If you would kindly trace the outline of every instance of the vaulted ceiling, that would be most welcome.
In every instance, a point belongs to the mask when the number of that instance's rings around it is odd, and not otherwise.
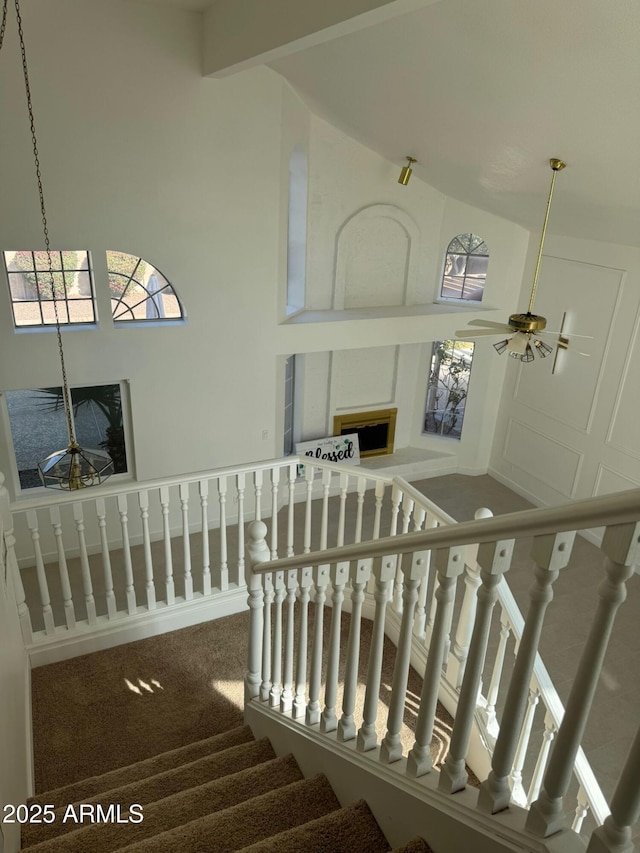
[[[397,9],[384,20],[364,19],[361,26],[334,31],[314,44],[313,39],[295,41],[290,49],[258,57],[286,78],[315,112],[401,167],[407,154],[418,158],[414,173],[445,193],[536,230],[540,229],[550,176],[548,157],[560,157],[569,164],[558,181],[550,230],[566,235],[636,245],[640,242],[640,2],[633,0],[420,0],[401,2],[383,0],[376,4]],[[242,10],[247,22],[252,1],[274,11],[272,26],[288,3],[278,0],[154,0],[160,4],[205,11],[205,18],[224,5]],[[296,0],[305,7],[318,0]]]

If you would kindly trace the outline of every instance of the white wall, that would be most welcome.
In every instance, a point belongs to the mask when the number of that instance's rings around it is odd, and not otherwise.
[[[275,362],[273,328],[277,315],[280,177],[281,80],[272,72],[261,68],[220,82],[201,78],[199,15],[138,4],[106,3],[90,0],[35,0],[23,11],[52,245],[56,248],[87,248],[92,252],[101,328],[65,334],[65,347],[71,383],[88,384],[121,379],[129,380],[136,470],[140,480],[274,456]],[[2,122],[0,228],[3,249],[43,247],[13,21],[0,58],[0,113],[13,118]],[[140,254],[164,272],[176,287],[189,314],[186,326],[116,329],[111,324],[104,253],[107,247]],[[55,338],[50,332],[14,333],[5,283],[0,288],[0,390],[30,388],[59,383]],[[0,441],[0,470],[8,470],[6,439]]]
[[[640,252],[639,248],[550,236],[547,240],[534,311],[547,317],[549,329],[559,330],[563,312],[567,311],[566,330],[591,337],[572,339],[568,351],[559,353],[555,373],[551,373],[553,357],[526,365],[509,362],[491,462],[493,474],[538,504],[552,504],[619,491],[640,486]],[[532,245],[525,288],[529,289],[535,252]]]

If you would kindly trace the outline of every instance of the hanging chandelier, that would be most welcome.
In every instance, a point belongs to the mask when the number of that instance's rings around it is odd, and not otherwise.
[[[72,415],[71,398],[67,378],[50,243],[34,118],[19,0],[14,0],[28,112],[44,239],[48,267],[47,271],[53,305],[59,357],[62,379],[62,395],[68,435],[68,446],[63,450],[56,451],[37,464],[43,486],[68,491],[73,491],[104,482],[114,471],[114,462],[108,455],[96,450],[82,449],[77,443]],[[7,19],[8,0],[3,0],[2,19],[0,26],[0,51],[3,45]]]

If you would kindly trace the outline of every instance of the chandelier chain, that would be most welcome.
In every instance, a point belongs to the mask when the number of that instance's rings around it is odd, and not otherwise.
[[[3,4],[3,8],[2,21],[0,25],[0,51],[3,44],[6,25],[7,14],[8,0],[4,0]]]
[[[70,445],[76,445],[75,436],[71,411],[71,403],[66,371],[58,307],[55,289],[55,284],[51,251],[41,172],[35,126],[27,62],[19,0],[15,0],[15,5],[24,79],[27,104],[35,165],[45,246],[47,255],[49,279],[53,304],[58,345],[63,383],[63,399]],[[0,36],[4,34],[6,16],[3,14],[2,30]],[[6,10],[7,0],[4,1],[4,9]],[[2,43],[0,38],[0,48]]]

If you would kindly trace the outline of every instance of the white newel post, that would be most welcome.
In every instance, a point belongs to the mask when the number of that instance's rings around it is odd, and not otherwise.
[[[338,724],[337,737],[339,741],[347,741],[356,738],[356,729],[354,719],[354,714],[358,677],[358,670],[360,646],[361,620],[362,605],[364,600],[364,590],[371,574],[371,558],[352,562],[350,572],[350,577],[352,589],[351,600],[352,605],[350,627],[347,648],[343,700],[343,713]]]
[[[269,561],[269,551],[265,541],[267,529],[263,522],[253,522],[248,529],[248,552],[246,585],[248,592],[248,604],[250,612],[249,641],[247,670],[244,681],[244,699],[246,703],[250,700],[259,696],[262,676],[263,620],[263,607],[264,599],[262,577],[253,571],[253,567]]]
[[[400,735],[403,720],[410,660],[413,621],[418,595],[418,586],[425,573],[426,568],[425,553],[421,551],[403,555],[402,574],[404,578],[402,619],[395,660],[386,734],[381,744],[379,758],[382,763],[392,763],[402,758],[402,747]]]
[[[33,634],[30,614],[27,604],[18,562],[15,551],[16,538],[13,534],[13,518],[10,508],[9,493],[4,485],[5,477],[0,471],[0,514],[2,518],[4,530],[4,543],[6,547],[6,557],[8,570],[11,574],[14,588],[14,594],[23,640],[25,645],[33,643]]]
[[[319,723],[321,714],[320,703],[319,699],[321,686],[323,647],[324,608],[326,597],[326,591],[330,578],[329,564],[323,564],[313,568],[314,602],[314,611],[315,615],[311,659],[311,669],[309,685],[309,700],[306,711],[305,718],[306,725],[313,725]]]
[[[613,794],[610,805],[611,813],[600,827],[594,830],[586,853],[631,853],[635,849],[632,839],[632,828],[640,817],[640,730],[639,728],[630,749],[628,757]]]
[[[505,540],[486,544],[479,546],[477,557],[481,570],[481,586],[477,594],[477,609],[469,647],[470,651],[465,661],[464,672],[449,751],[440,775],[439,788],[450,794],[465,788],[468,778],[465,766],[465,759],[468,749],[490,628],[493,609],[497,598],[497,588],[504,574],[510,566],[515,540]]]
[[[533,669],[546,609],[553,596],[552,584],[558,576],[559,570],[567,565],[575,536],[575,531],[551,535],[538,536],[534,540],[531,556],[535,564],[535,580],[529,591],[530,603],[512,674],[492,759],[492,769],[487,779],[481,783],[477,805],[480,810],[494,814],[507,808],[511,798],[509,780],[524,719]]]
[[[447,665],[446,676],[449,683],[457,689],[461,687],[470,646],[476,613],[478,588],[481,582],[480,573],[480,567],[477,560],[478,545],[467,546],[465,557],[464,588],[463,601],[458,619],[456,633]],[[480,508],[475,512],[474,519],[490,518],[494,514],[487,508]]]
[[[626,598],[626,582],[633,573],[635,561],[640,553],[640,523],[610,526],[606,529],[601,548],[607,556],[606,577],[598,589],[600,600],[566,705],[565,712],[547,768],[539,798],[532,804],[525,826],[536,835],[547,837],[563,828],[565,824],[563,801],[571,780],[576,756],[585,729],[617,610]]]
[[[320,719],[320,731],[325,732],[335,731],[337,727],[337,720],[335,708],[337,696],[339,667],[339,658],[341,634],[341,617],[344,598],[344,588],[349,576],[349,562],[339,562],[331,567],[330,572],[333,587],[332,598],[332,614],[329,641],[329,651],[326,675],[325,698],[325,706]]]
[[[456,580],[464,568],[465,547],[454,547],[447,549],[437,549],[435,556],[435,560],[439,584],[435,595],[437,604],[423,681],[418,717],[416,723],[415,742],[407,757],[407,774],[418,777],[430,772],[432,768],[430,752],[430,745],[432,737],[448,628],[449,615],[454,593]],[[416,552],[421,558],[418,565],[421,569],[425,561],[423,552]]]
[[[375,578],[375,612],[372,631],[372,637],[367,670],[365,698],[363,716],[363,723],[357,735],[357,749],[362,752],[374,749],[377,744],[375,725],[376,720],[382,668],[385,621],[385,616],[390,584],[394,581],[396,572],[397,556],[393,555],[374,559],[373,574]]]

